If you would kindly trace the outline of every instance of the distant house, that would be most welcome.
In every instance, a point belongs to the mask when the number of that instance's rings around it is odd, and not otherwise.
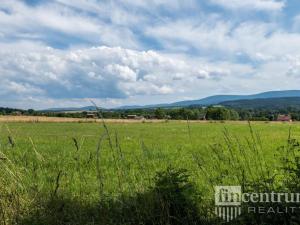
[[[198,120],[206,120],[206,113],[202,113],[204,114],[200,114],[198,117]]]
[[[86,118],[97,118],[97,114],[95,113],[87,113],[86,116]]]
[[[166,115],[165,118],[167,120],[169,120],[173,118],[169,115]]]
[[[278,115],[277,120],[277,121],[288,122],[292,122],[292,119],[290,115]]]
[[[134,119],[141,120],[145,118],[143,116],[133,115],[127,115],[127,119]]]
[[[16,111],[12,112],[12,115],[17,116],[21,116],[22,114],[23,113],[19,111]]]

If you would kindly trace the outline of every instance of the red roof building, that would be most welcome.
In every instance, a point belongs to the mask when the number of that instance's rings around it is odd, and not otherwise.
[[[290,122],[292,122],[292,119],[290,115],[278,115],[277,121]]]

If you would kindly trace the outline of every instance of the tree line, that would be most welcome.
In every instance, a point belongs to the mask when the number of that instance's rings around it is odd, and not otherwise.
[[[133,115],[139,118],[152,119],[188,120],[242,120],[265,121],[276,121],[279,114],[291,115],[293,120],[300,121],[300,109],[289,108],[277,110],[265,109],[237,109],[219,106],[217,107],[209,106],[211,107],[198,107],[176,108],[167,108],[145,109],[102,110],[101,114],[104,118],[121,119],[125,119],[129,117],[129,115]],[[94,113],[96,118],[100,116],[95,112],[90,111],[78,112],[49,112],[37,111],[32,109],[26,110],[21,110],[6,108],[0,108],[0,115],[20,115],[39,116],[58,117],[81,118],[87,118],[89,114]]]

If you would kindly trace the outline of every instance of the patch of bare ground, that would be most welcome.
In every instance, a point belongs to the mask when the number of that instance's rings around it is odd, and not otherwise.
[[[72,123],[76,122],[81,123],[99,123],[103,120],[99,119],[85,118],[75,118],[57,117],[35,116],[0,116],[0,123],[3,122],[42,122],[65,123]],[[172,122],[185,123],[188,121],[186,120],[169,120],[149,119],[104,119],[106,123],[157,123]],[[249,122],[245,121],[222,121],[200,120],[190,120],[187,122],[192,123],[218,123],[241,124],[246,124]],[[294,124],[299,122],[289,122],[267,121],[269,122],[263,121],[253,121],[251,122],[260,123],[280,124],[284,123],[289,124]]]
[[[74,118],[56,117],[36,116],[0,116],[0,122],[48,122],[61,123],[70,122],[70,123],[74,122],[91,123],[99,122],[103,121],[100,119],[80,118]],[[125,119],[105,119],[105,122],[112,123],[133,123],[152,122],[163,122],[166,120],[145,120]]]

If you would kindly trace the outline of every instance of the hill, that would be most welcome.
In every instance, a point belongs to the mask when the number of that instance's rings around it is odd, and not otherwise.
[[[206,106],[220,104],[220,103],[248,99],[248,100],[255,99],[262,99],[277,98],[296,97],[300,97],[300,90],[287,90],[285,91],[273,91],[250,95],[216,95],[196,100],[182,101],[172,103],[160,104],[146,105],[122,106],[117,108],[111,109],[113,110],[136,109],[142,109],[159,108],[157,107],[166,108],[182,107],[197,106]],[[85,107],[77,108],[72,107],[64,108],[55,108],[43,110],[44,111],[60,112],[65,111],[91,111],[95,110],[95,106],[89,106]]]
[[[59,112],[74,111],[96,111],[96,107],[94,106],[88,106],[84,107],[74,107],[58,108],[51,108],[43,110],[39,110],[42,112]]]
[[[248,99],[231,101],[227,101],[220,103],[222,105],[227,107],[245,109],[256,109],[273,110],[277,110],[291,108],[295,109],[300,110],[300,97],[284,97],[282,98],[274,98],[254,99]]]
[[[0,115],[10,114],[16,112],[23,112],[24,110],[12,108],[2,107],[0,107]]]
[[[141,106],[137,106],[133,107],[127,106],[120,107],[121,109],[138,108],[152,108],[163,107],[161,108],[182,107],[194,106],[196,105],[203,106],[214,105],[219,104],[223,102],[240,100],[249,99],[263,99],[274,98],[295,97],[300,97],[300,90],[289,90],[285,91],[273,91],[250,95],[216,95],[207,97],[202,99],[185,101],[181,101],[168,104],[149,105]]]

